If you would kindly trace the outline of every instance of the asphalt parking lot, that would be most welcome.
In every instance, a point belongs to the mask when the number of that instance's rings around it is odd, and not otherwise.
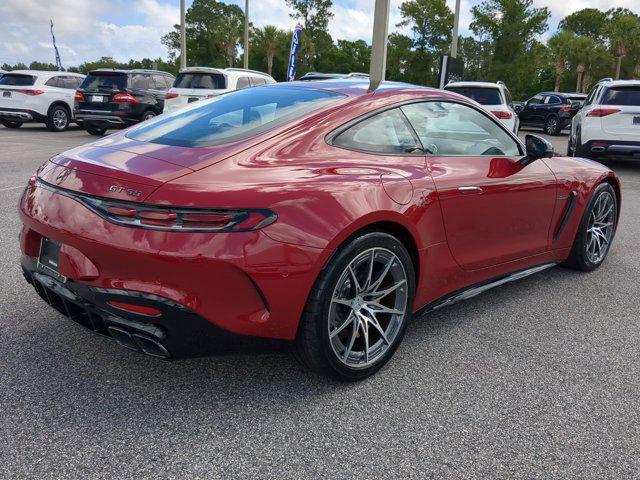
[[[94,139],[78,128],[57,135],[40,126],[26,126],[16,131],[0,127],[0,199],[5,227],[0,230],[0,253],[3,269],[0,278],[0,478],[276,478],[615,478],[638,478],[640,466],[640,162],[611,162],[623,181],[622,216],[617,236],[605,265],[588,275],[556,267],[414,320],[393,361],[374,377],[358,384],[338,384],[314,376],[299,367],[287,351],[235,354],[169,363],[138,355],[80,328],[47,307],[23,279],[19,267],[17,200],[28,177],[51,155]],[[565,153],[567,136],[552,138],[557,150]]]

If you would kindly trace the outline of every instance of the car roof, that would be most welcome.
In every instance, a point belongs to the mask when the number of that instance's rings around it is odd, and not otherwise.
[[[537,95],[555,95],[561,97],[573,97],[586,98],[587,94],[580,93],[574,92],[576,93],[566,92],[541,92]]]
[[[499,88],[505,84],[494,83],[492,82],[485,82],[463,81],[458,82],[451,82],[446,85],[445,88],[450,87],[470,87],[491,88]]]
[[[273,78],[269,74],[255,70],[229,67],[225,68],[205,67],[194,66],[181,69],[179,73],[217,73],[225,75],[236,76],[244,76],[248,75],[253,76],[260,76],[269,78]]]
[[[56,76],[60,75],[69,76],[75,76],[84,77],[85,75],[74,72],[58,71],[52,71],[30,70],[15,70],[11,71],[3,72],[5,73],[38,76],[45,76],[43,75]]]
[[[162,74],[174,77],[171,73],[163,71],[158,70],[146,69],[119,69],[103,68],[99,68],[90,71],[89,73],[104,72],[112,72],[125,74],[134,73]]]
[[[606,81],[607,85],[612,87],[623,86],[640,86],[640,80],[613,80],[611,81]]]

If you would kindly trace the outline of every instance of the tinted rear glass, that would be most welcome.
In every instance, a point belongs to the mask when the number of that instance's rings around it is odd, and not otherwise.
[[[189,147],[211,146],[241,140],[283,124],[336,101],[344,96],[333,92],[296,87],[267,86],[255,89],[246,89],[223,95],[213,99],[194,103],[189,107],[163,116],[128,133],[129,138],[153,143]]]
[[[176,79],[174,84],[174,88],[195,89],[226,89],[226,83],[224,75],[217,73],[180,73]]]
[[[81,85],[81,89],[94,91],[105,90],[122,90],[126,89],[127,83],[127,75],[121,73],[102,72],[98,73],[90,73],[85,79]]]
[[[35,82],[36,77],[28,75],[16,74],[12,74],[3,74],[0,78],[0,85],[23,86],[32,86]]]
[[[483,105],[499,105],[503,103],[500,96],[499,90],[494,88],[466,87],[450,87],[445,89],[460,94],[470,98]]]
[[[601,103],[607,105],[617,105],[640,106],[640,86],[635,86],[633,87],[612,87],[607,90],[604,95]]]

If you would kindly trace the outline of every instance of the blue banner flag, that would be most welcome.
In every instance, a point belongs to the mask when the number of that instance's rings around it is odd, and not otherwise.
[[[53,43],[53,45],[55,53],[56,67],[58,71],[62,71],[63,69],[58,49],[56,43],[55,37],[53,31],[53,23],[51,19],[50,20],[50,27]]]
[[[287,73],[287,81],[292,81],[295,79],[296,69],[296,62],[297,54],[300,48],[301,34],[303,27],[301,24],[297,24],[294,30],[291,43],[291,47],[289,57],[289,61]]]

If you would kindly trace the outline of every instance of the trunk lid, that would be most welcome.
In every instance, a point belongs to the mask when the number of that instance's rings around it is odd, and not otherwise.
[[[608,88],[603,97],[601,103],[603,108],[617,109],[619,111],[615,113],[601,117],[601,124],[602,128],[606,133],[632,141],[640,141],[640,85],[622,85]]]

